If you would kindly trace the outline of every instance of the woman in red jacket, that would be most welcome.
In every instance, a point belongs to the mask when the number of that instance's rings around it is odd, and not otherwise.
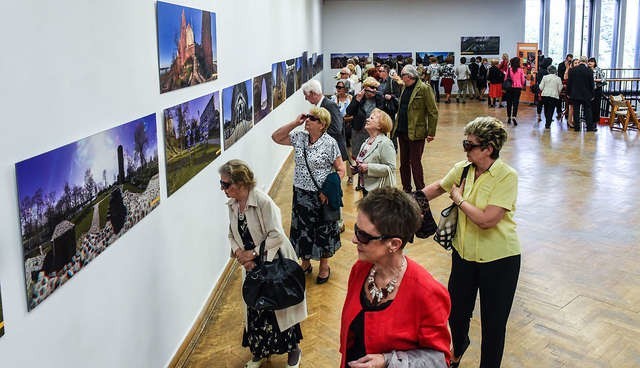
[[[340,349],[342,356],[341,367],[398,367],[406,362],[411,366],[432,367],[447,367],[450,356],[450,335],[447,325],[450,308],[450,299],[446,288],[432,277],[422,266],[403,255],[403,248],[419,227],[421,211],[417,203],[408,195],[396,188],[388,187],[374,190],[359,202],[353,243],[357,245],[358,259],[352,268],[349,279],[347,293],[341,319]]]

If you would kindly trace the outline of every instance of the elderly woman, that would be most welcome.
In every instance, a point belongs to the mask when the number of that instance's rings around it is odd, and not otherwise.
[[[549,65],[547,68],[548,74],[541,79],[539,86],[545,118],[545,128],[550,129],[554,111],[559,103],[560,94],[563,88],[562,79],[556,75],[557,71],[555,66]]]
[[[385,186],[394,186],[395,182],[396,154],[392,141],[386,135],[392,129],[392,121],[389,115],[376,107],[366,121],[365,128],[370,137],[363,142],[356,158],[356,165],[352,167],[352,171],[360,173],[358,185],[363,188],[363,194],[366,196],[369,191]]]
[[[277,129],[272,135],[272,139],[279,144],[293,146],[295,161],[293,184],[293,199],[290,238],[298,256],[302,261],[302,267],[306,273],[311,273],[312,269],[310,260],[320,260],[319,271],[316,281],[319,285],[327,282],[330,276],[329,260],[340,247],[340,230],[337,221],[323,221],[321,204],[329,202],[327,196],[319,190],[318,186],[322,187],[325,181],[334,170],[341,180],[345,175],[345,167],[336,141],[326,133],[331,121],[330,112],[324,108],[313,107],[308,114],[301,114],[293,121]],[[305,129],[293,132],[293,128],[304,124]]]
[[[440,84],[444,89],[445,96],[446,98],[445,103],[447,104],[451,103],[451,96],[452,88],[456,74],[455,73],[455,68],[453,64],[454,58],[450,54],[445,60],[445,65],[442,66],[441,73],[441,80]]]
[[[271,261],[278,256],[278,250],[284,258],[296,259],[296,254],[282,228],[279,209],[269,196],[255,187],[254,174],[245,162],[238,160],[231,160],[219,168],[221,188],[229,199],[227,203],[230,223],[228,236],[232,255],[243,267],[243,281],[246,271],[250,271],[262,261]],[[254,357],[244,366],[250,368],[258,368],[269,355],[288,353],[288,367],[299,367],[301,352],[298,345],[302,337],[300,322],[307,317],[306,299],[299,304],[282,310],[270,311],[259,311],[246,306],[246,322],[242,345],[249,348]],[[265,242],[265,254],[259,254],[260,243]]]
[[[358,259],[352,268],[349,278],[346,297],[342,312],[340,337],[341,367],[446,367],[449,359],[450,339],[447,322],[451,303],[446,289],[427,272],[422,266],[403,255],[403,249],[420,224],[420,209],[415,201],[407,194],[396,188],[387,187],[372,191],[357,204],[358,212],[354,228],[355,232],[352,242],[357,245]]]
[[[345,80],[338,80],[335,87],[336,91],[334,95],[332,95],[330,99],[338,106],[340,113],[343,118],[344,128],[344,133],[346,141],[346,148],[348,152],[348,155],[350,155],[351,147],[351,139],[352,129],[351,125],[353,117],[349,115],[347,116],[346,110],[352,99],[351,95],[347,93],[346,82]],[[353,174],[349,168],[347,168],[348,183],[351,184],[353,183]]]
[[[488,103],[490,107],[502,107],[501,102],[497,99],[502,98],[502,85],[505,76],[498,67],[498,59],[491,59],[491,66],[488,72],[489,92],[489,96]]]
[[[470,343],[468,332],[477,294],[480,292],[481,322],[482,341],[480,367],[499,367],[504,349],[506,326],[517,284],[520,268],[521,252],[514,219],[518,179],[517,172],[498,157],[507,137],[507,133],[502,123],[494,117],[479,117],[467,124],[464,130],[466,137],[462,145],[468,159],[456,164],[444,178],[429,185],[423,191],[429,201],[447,192],[458,207],[457,231],[453,240],[452,264],[448,287],[452,304],[451,314],[449,321],[453,342],[452,367],[457,367],[462,356]],[[466,177],[459,183],[465,167],[469,167]]]

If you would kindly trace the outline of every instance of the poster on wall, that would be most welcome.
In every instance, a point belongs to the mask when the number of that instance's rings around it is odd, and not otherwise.
[[[412,57],[412,52],[381,52],[377,53],[373,52],[373,59],[374,63],[378,63],[385,64],[389,65],[392,69],[400,69],[402,65],[406,64],[405,59]],[[398,74],[400,74],[400,70],[398,70]]]
[[[347,63],[347,60],[356,57],[360,60],[366,60],[369,56],[368,52],[364,53],[330,53],[330,59],[331,69],[340,69],[346,67]]]
[[[438,51],[433,52],[416,52],[416,65],[421,64],[424,66],[430,65],[429,57],[433,57],[437,58],[437,62],[442,65],[446,64],[446,59],[450,57],[452,58],[451,64],[455,64],[454,52]]]
[[[19,215],[25,272],[27,305],[30,311],[110,246],[122,235],[158,206],[160,199],[158,168],[158,154],[155,113],[19,162],[15,164],[18,197]]]
[[[525,74],[526,85],[526,89],[523,90],[521,94],[521,101],[534,102],[535,96],[531,89],[532,85],[536,84],[536,77],[538,66],[538,43],[523,43],[519,42],[516,49],[518,56],[520,59],[522,68]]]
[[[308,51],[304,51],[301,56],[302,60],[302,66],[303,74],[302,72],[303,78],[303,83],[307,82],[310,78],[311,80],[311,75],[310,66],[308,62]]]
[[[253,127],[253,114],[252,105],[253,107],[252,83],[251,79],[223,89],[222,96],[224,127],[224,150],[228,149],[243,136]]]
[[[261,121],[264,117],[270,113],[272,109],[272,92],[273,88],[272,83],[272,72],[267,72],[267,73],[254,77],[253,82],[253,92],[255,104],[254,109],[254,125]]]
[[[303,70],[303,61],[302,57],[297,57],[299,58],[296,58],[295,70],[295,74],[296,90],[300,89],[302,85],[303,83],[304,85],[303,75],[304,71]]]
[[[286,99],[286,65],[284,61],[272,64],[272,76],[273,86],[272,99],[273,97],[272,109],[274,109],[284,102]]]
[[[498,55],[500,48],[500,37],[496,36],[487,36],[467,37],[463,36],[461,39],[461,55]]]
[[[163,93],[214,80],[218,78],[217,42],[216,33],[216,13],[162,2],[157,2],[157,29],[159,61],[160,92]]]
[[[286,61],[286,97],[289,98],[296,90],[296,81],[295,83],[296,76],[295,63],[295,59],[290,59]]]
[[[322,71],[324,67],[323,54],[321,54],[318,56],[319,64],[319,71]]]
[[[4,323],[3,314],[2,303],[1,292],[0,294],[0,337],[2,337],[3,336],[5,331],[4,328]]]
[[[167,193],[169,197],[221,154],[220,106],[219,97],[219,92],[215,92],[169,108],[164,110],[164,129]]]
[[[316,75],[320,72],[319,66],[319,60],[318,55],[317,53],[313,53],[312,56],[313,64],[312,62],[313,74]]]

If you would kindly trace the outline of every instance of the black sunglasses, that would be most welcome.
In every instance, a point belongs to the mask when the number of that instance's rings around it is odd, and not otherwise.
[[[475,148],[479,147],[483,147],[483,145],[481,144],[475,144],[469,140],[463,140],[462,142],[463,148],[465,152],[468,152]]]
[[[345,89],[345,87],[343,86],[336,86],[334,87],[338,90]]]
[[[321,120],[319,118],[315,116],[310,114],[306,114],[305,117],[306,118],[312,121],[317,121]]]
[[[354,224],[354,232],[356,237],[359,243],[366,244],[374,240],[381,240],[395,238],[401,238],[398,236],[392,236],[386,235],[374,236],[365,232],[358,227],[357,224]]]
[[[222,189],[224,190],[229,189],[229,187],[234,183],[230,182],[226,182],[222,180],[219,181],[219,182]]]

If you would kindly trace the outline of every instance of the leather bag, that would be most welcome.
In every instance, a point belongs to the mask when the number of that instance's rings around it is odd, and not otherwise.
[[[325,222],[337,222],[340,218],[340,208],[334,208],[328,203],[321,203],[321,207],[322,219]],[[316,181],[314,176],[309,166],[307,158],[306,150],[303,146],[303,153],[306,166],[310,176],[314,184],[320,193],[321,188]]]
[[[458,217],[458,209],[455,203],[453,203],[443,210],[433,239],[446,250],[452,250],[452,242],[456,234]],[[470,165],[467,165],[463,170],[460,180],[460,184],[466,178]]]
[[[513,82],[510,76],[510,69],[509,67],[506,78],[503,82],[502,85],[503,90],[511,89],[513,86]]]
[[[429,204],[428,200],[422,191],[416,191],[411,193],[413,198],[414,198],[420,207],[422,215],[422,221],[419,229],[415,233],[416,237],[425,239],[436,233],[437,225],[433,217]]]

